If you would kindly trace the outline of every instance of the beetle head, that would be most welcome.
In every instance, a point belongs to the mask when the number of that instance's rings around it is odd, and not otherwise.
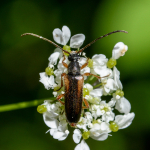
[[[70,55],[68,56],[68,60],[71,61],[77,61],[81,58],[80,57],[78,53],[75,52],[77,51],[71,51]]]

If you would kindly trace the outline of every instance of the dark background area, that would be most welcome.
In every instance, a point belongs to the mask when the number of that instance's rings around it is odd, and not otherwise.
[[[109,32],[116,30],[125,30],[129,32],[128,34],[120,33],[114,34],[102,39],[87,49],[85,51],[88,57],[91,57],[95,54],[105,54],[109,59],[112,55],[112,50],[115,44],[121,41],[125,43],[129,48],[124,57],[119,58],[117,61],[117,67],[121,74],[121,80],[123,84],[125,96],[130,102],[132,107],[131,112],[135,112],[135,118],[130,126],[126,129],[120,130],[111,137],[106,140],[101,142],[90,139],[86,141],[90,147],[91,150],[100,150],[98,149],[108,150],[112,149],[119,150],[129,150],[133,149],[140,150],[147,150],[148,148],[150,137],[150,100],[149,96],[150,90],[149,86],[150,82],[149,74],[150,72],[150,41],[150,1],[148,0],[121,0],[123,1],[117,0],[79,0],[74,1],[64,0],[33,0],[29,1],[17,0],[9,0],[5,1],[1,1],[0,8],[0,97],[0,105],[16,103],[26,101],[31,101],[37,99],[46,99],[52,96],[52,91],[47,91],[41,83],[39,83],[39,73],[44,71],[48,63],[48,58],[55,48],[47,42],[31,36],[20,37],[21,34],[28,32],[39,34],[53,41],[52,31],[56,28],[62,28],[63,25],[67,25],[71,31],[71,35],[79,33],[85,34],[86,38],[83,46],[84,46],[96,38]],[[36,107],[29,108],[0,113],[0,150],[38,150],[63,149],[67,150],[74,149],[75,145],[72,138],[72,130],[68,137],[65,141],[58,141],[52,138],[49,134],[44,134],[48,129],[44,123],[42,116],[36,111]]]

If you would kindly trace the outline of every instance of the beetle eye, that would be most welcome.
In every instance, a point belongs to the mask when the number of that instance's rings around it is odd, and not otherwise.
[[[70,54],[68,57],[69,62],[70,61],[72,60],[72,56]]]

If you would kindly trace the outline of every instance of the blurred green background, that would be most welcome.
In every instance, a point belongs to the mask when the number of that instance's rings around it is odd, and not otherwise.
[[[91,150],[108,150],[112,149],[119,150],[129,150],[133,149],[140,150],[144,150],[148,149],[150,137],[150,100],[149,96],[150,90],[149,86],[150,82],[149,76],[150,70],[150,39],[150,0],[94,0],[78,0],[74,1],[66,0],[30,0],[25,1],[21,0],[8,0],[6,1],[1,1],[0,10],[0,89],[1,95],[0,105],[2,105],[38,99],[45,99],[52,96],[51,91],[47,91],[41,83],[39,83],[39,73],[44,71],[48,63],[48,57],[54,51],[54,46],[40,39],[30,36],[22,37],[21,39],[20,35],[26,32],[36,33],[53,41],[52,32],[55,28],[62,28],[63,25],[67,25],[71,30],[72,35],[79,33],[85,34],[86,38],[83,46],[84,46],[96,38],[109,32],[116,30],[125,30],[129,32],[129,34],[120,33],[114,34],[102,39],[87,49],[86,50],[87,56],[90,57],[95,54],[105,54],[109,58],[111,57],[113,47],[116,43],[121,41],[125,43],[129,48],[124,57],[121,57],[117,62],[117,67],[121,74],[121,78],[124,88],[125,96],[130,102],[132,107],[131,111],[136,113],[132,124],[128,128],[112,134],[113,136],[104,141],[101,142],[90,139],[86,141],[90,147]],[[29,108],[0,113],[0,150],[47,150],[54,149],[73,150],[76,145],[72,139],[72,132],[65,141],[60,142],[52,138],[49,134],[44,133],[49,129],[44,123],[41,115],[36,111],[36,107],[31,107]]]

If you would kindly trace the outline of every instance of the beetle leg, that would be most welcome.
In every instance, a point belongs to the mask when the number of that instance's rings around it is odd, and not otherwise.
[[[85,68],[88,64],[88,62],[89,58],[88,58],[86,63],[81,66],[81,69]]]
[[[89,108],[89,104],[87,100],[84,98],[83,99],[83,100],[85,104],[86,105],[81,108],[83,109],[88,109]]]
[[[67,68],[68,68],[68,65],[64,62],[66,58],[65,59],[65,54],[64,57],[62,61],[63,66]]]
[[[65,95],[63,94],[59,94],[61,95],[58,95],[56,99],[63,105],[64,105],[64,101],[63,103],[60,99]]]
[[[61,76],[61,87],[57,90],[54,91],[59,91],[63,86],[63,77],[64,75],[65,77],[66,73],[62,73]]]
[[[106,77],[107,77],[111,74],[101,77],[100,76],[89,73],[84,73],[83,76],[88,76],[92,75],[97,78],[100,79]]]

